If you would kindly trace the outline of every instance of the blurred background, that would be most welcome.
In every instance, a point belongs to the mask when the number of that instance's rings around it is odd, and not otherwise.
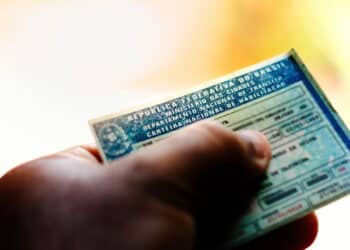
[[[350,124],[350,49],[350,2],[346,0],[281,0],[277,1],[239,0],[175,0],[130,0],[126,1],[86,0],[0,0],[0,171],[0,175],[15,165],[39,156],[79,144],[92,142],[93,138],[89,130],[87,121],[102,115],[158,99],[176,92],[196,86],[202,81],[206,81],[283,52],[295,47],[346,122]],[[318,211],[320,219],[320,231],[319,238],[311,249],[350,249],[350,241],[348,235],[350,198],[346,198]]]

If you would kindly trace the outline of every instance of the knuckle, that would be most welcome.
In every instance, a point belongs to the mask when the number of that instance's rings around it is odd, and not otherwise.
[[[218,157],[223,157],[227,158],[237,154],[243,154],[245,150],[243,145],[241,141],[234,133],[230,131],[220,124],[216,122],[209,121],[199,123],[192,127],[189,132],[191,139],[195,141],[198,148],[202,151],[213,153],[211,155]],[[231,154],[234,152],[236,154]]]
[[[190,132],[189,130],[190,135],[194,137],[198,137],[200,139],[209,143],[213,143],[216,142],[217,134],[220,133],[217,128],[213,128],[215,127],[211,124],[209,123],[202,123],[192,127],[191,128]]]

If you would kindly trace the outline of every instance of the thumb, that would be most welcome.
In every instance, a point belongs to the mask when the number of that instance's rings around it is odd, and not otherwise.
[[[125,176],[134,186],[130,188],[142,187],[147,193],[165,203],[188,212],[194,218],[197,245],[201,250],[203,246],[210,248],[221,240],[246,209],[257,190],[269,163],[271,156],[270,146],[264,136],[257,132],[247,131],[234,133],[218,123],[210,121],[200,122],[181,130],[174,135],[152,146],[143,149],[118,161],[112,163],[111,171],[115,174]]]

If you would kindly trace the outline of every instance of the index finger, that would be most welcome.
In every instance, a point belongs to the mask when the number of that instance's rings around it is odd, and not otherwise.
[[[304,217],[270,233],[235,250],[255,250],[259,249],[280,250],[300,250],[305,249],[311,245],[314,241],[317,235],[318,229],[318,222],[317,217],[315,213],[312,213]]]

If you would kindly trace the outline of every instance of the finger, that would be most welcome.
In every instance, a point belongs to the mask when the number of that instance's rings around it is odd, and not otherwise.
[[[57,154],[62,155],[63,155],[77,159],[81,160],[85,160],[94,163],[102,163],[102,159],[97,148],[95,144],[86,144],[84,145],[76,146],[63,151]]]
[[[238,249],[241,250],[253,250],[260,249],[281,250],[279,249],[288,250],[301,250],[305,249],[311,245],[315,239],[317,235],[318,229],[318,221],[315,212],[308,215],[281,228],[274,231]]]
[[[91,143],[93,144],[88,144],[82,145],[80,146],[84,149],[100,163],[104,162],[103,161],[98,149],[95,143]]]
[[[128,172],[136,172],[137,176],[146,175],[142,177],[148,176],[152,179],[155,177],[172,177],[172,181],[189,187],[193,190],[200,189],[204,177],[212,179],[212,174],[223,171],[227,171],[232,175],[236,177],[244,175],[248,178],[252,178],[261,177],[265,172],[271,157],[270,147],[264,136],[259,133],[251,131],[247,131],[236,133],[231,132],[218,123],[209,121],[204,121],[188,127],[180,131],[174,136],[172,136],[150,147],[144,148],[137,152],[111,164],[112,171],[119,172],[125,170]],[[122,165],[122,169],[117,167]]]
[[[271,157],[270,147],[266,139],[260,134],[256,132],[246,132],[234,133],[215,122],[201,122],[182,130],[175,135],[153,146],[144,149],[134,154],[112,163],[111,171],[118,175],[122,172],[136,183],[142,183],[142,187],[154,196],[169,204],[190,211],[196,220],[198,234],[201,239],[217,241],[216,237],[223,237],[226,230],[243,212],[257,190],[259,184],[266,170]],[[114,178],[112,173],[110,178]]]

